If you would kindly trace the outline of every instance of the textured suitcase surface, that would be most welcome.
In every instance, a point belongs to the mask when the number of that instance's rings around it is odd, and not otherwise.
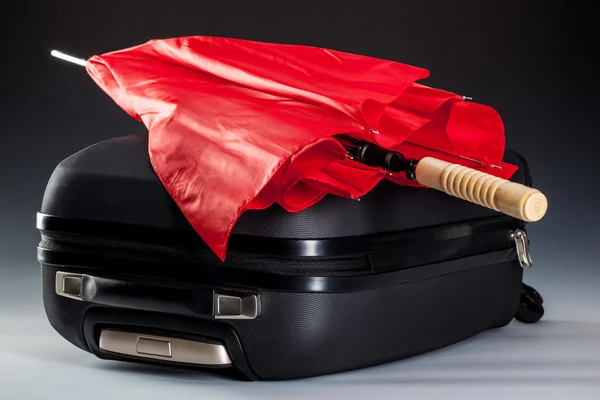
[[[511,321],[519,306],[522,272],[511,234],[524,228],[525,223],[431,190],[408,188],[382,182],[359,202],[332,196],[299,213],[288,213],[277,206],[244,214],[234,230],[226,262],[222,264],[191,229],[154,174],[148,160],[146,135],[136,135],[102,142],[73,155],[58,166],[49,181],[37,221],[42,237],[37,253],[42,266],[45,310],[54,329],[75,345],[102,358],[157,363],[235,371],[250,379],[289,379],[332,373],[393,361],[455,343],[487,329],[503,326]],[[529,174],[523,158],[508,150],[505,159],[522,167],[512,180],[528,184]],[[135,340],[129,351],[102,346],[111,337],[118,337],[123,331]],[[197,360],[182,359],[177,355],[190,344],[201,344]]]

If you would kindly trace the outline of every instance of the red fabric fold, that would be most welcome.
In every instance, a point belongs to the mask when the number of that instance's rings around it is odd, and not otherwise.
[[[90,58],[86,67],[90,76],[128,114],[144,123],[149,131],[149,154],[152,165],[163,185],[195,230],[221,259],[225,260],[228,238],[238,218],[246,209],[263,209],[277,203],[290,212],[297,212],[314,204],[328,193],[348,197],[361,197],[385,177],[401,184],[415,185],[399,176],[387,176],[380,169],[361,165],[345,157],[345,150],[331,135],[344,133],[405,152],[407,156],[423,157],[431,147],[440,158],[477,168],[482,167],[455,156],[462,155],[499,165],[504,152],[504,133],[500,117],[489,107],[463,101],[458,95],[414,83],[429,75],[427,70],[395,62],[315,47],[266,43],[214,37],[188,37],[160,40]],[[485,171],[508,179],[515,167],[502,164],[502,170],[490,169]]]

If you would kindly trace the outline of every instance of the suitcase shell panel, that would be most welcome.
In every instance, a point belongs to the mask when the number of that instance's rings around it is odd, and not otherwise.
[[[260,298],[260,316],[253,320],[217,320],[207,317],[139,310],[123,307],[109,307],[58,296],[54,290],[56,271],[91,272],[83,268],[42,264],[45,309],[51,324],[60,334],[77,346],[102,358],[127,359],[108,355],[98,349],[98,328],[106,327],[143,332],[147,331],[167,335],[174,330],[226,343],[237,370],[250,379],[293,379],[344,371],[397,360],[439,348],[468,338],[482,331],[507,325],[517,312],[523,269],[510,251],[497,260],[464,270],[375,289],[341,293],[322,292],[318,293],[285,292],[268,290],[254,291]],[[210,324],[230,329],[229,334],[215,333]],[[211,290],[232,290],[228,287],[211,286]],[[85,332],[85,324],[93,326]]]
[[[40,210],[44,214],[76,219],[104,221],[169,229],[191,231],[191,227],[161,184],[151,167],[147,152],[147,135],[132,135],[101,142],[76,153],[59,164],[50,178]],[[400,186],[384,180],[358,202],[336,196],[329,195],[310,208],[296,213],[289,213],[276,205],[264,210],[250,210],[244,213],[234,227],[233,236],[237,235],[297,239],[317,239],[367,235],[405,230],[489,217],[499,216],[496,212],[447,195],[431,189],[418,189]],[[511,149],[506,149],[505,161],[516,164],[521,167],[510,180],[526,184],[529,175],[525,160]]]

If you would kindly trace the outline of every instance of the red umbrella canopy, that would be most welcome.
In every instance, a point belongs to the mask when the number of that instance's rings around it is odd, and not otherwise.
[[[199,36],[159,40],[90,58],[87,63],[87,70],[96,83],[126,112],[146,125],[149,131],[149,155],[152,166],[165,188],[193,227],[220,259],[225,260],[228,238],[239,216],[247,209],[263,209],[277,203],[290,212],[297,212],[316,203],[328,193],[348,197],[361,197],[384,178],[406,185],[417,185],[399,174],[391,176],[380,168],[367,166],[346,157],[347,151],[333,135],[343,133],[419,159],[427,155],[478,169],[502,178],[509,178],[516,170],[515,166],[502,163],[504,148],[504,133],[501,119],[493,109],[483,105],[463,101],[462,96],[414,83],[428,76],[428,71],[401,63],[316,47],[267,43],[235,39]],[[457,156],[480,160],[476,163]],[[487,168],[491,163],[502,168]]]

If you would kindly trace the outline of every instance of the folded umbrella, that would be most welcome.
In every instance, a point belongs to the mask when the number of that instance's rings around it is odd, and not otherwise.
[[[195,230],[221,259],[225,259],[228,238],[239,216],[248,209],[263,209],[277,203],[290,212],[300,211],[314,204],[327,194],[358,198],[368,192],[382,179],[389,179],[399,184],[432,187],[491,208],[506,210],[523,218],[523,201],[532,195],[521,190],[516,198],[505,182],[517,168],[503,162],[504,132],[500,116],[489,107],[463,100],[462,96],[414,83],[428,76],[428,71],[400,63],[316,47],[255,42],[245,40],[198,36],[153,41],[134,47],[91,57],[86,64],[87,70],[95,82],[126,112],[146,125],[149,131],[149,157],[157,176]],[[393,169],[383,161],[371,162],[354,151],[368,148],[367,154],[390,154],[407,161]]]

